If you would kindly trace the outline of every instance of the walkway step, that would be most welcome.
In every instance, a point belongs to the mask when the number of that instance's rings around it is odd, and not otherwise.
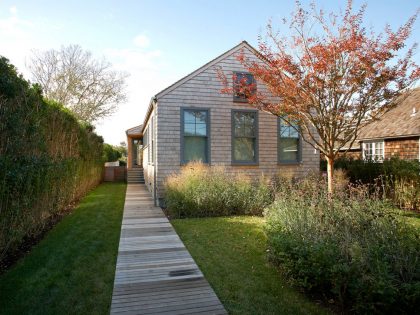
[[[153,205],[153,199],[144,184],[133,184],[129,183],[127,188],[115,276],[111,309],[110,314],[228,314],[171,225],[161,209]]]

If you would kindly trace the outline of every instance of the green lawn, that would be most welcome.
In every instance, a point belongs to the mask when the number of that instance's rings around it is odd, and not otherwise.
[[[121,183],[107,183],[100,186],[84,198],[76,209],[53,228],[39,244],[33,248],[31,252],[17,263],[13,268],[0,277],[0,314],[108,314],[110,306],[122,215],[126,185]]]
[[[259,217],[240,216],[236,217],[173,220],[172,223],[192,255],[230,314],[325,314],[329,312],[308,299],[287,284],[281,276],[266,260],[266,240],[263,230],[264,219]]]

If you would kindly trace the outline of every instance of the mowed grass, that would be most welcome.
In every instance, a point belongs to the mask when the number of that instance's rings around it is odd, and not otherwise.
[[[174,220],[171,222],[225,307],[229,314],[328,314],[329,312],[289,286],[276,269],[267,262],[266,255],[266,238],[263,231],[264,219],[259,217],[241,216],[237,217],[230,217]]]
[[[111,303],[114,275],[120,232],[126,185],[122,183],[107,183],[102,184],[84,198],[73,212],[67,216],[51,230],[41,242],[33,248],[31,252],[8,271],[0,277],[0,314],[107,314]]]

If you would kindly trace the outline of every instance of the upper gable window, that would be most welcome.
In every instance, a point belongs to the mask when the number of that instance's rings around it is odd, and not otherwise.
[[[234,74],[233,81],[234,79],[233,89],[234,91],[233,100],[239,102],[247,102],[248,100],[249,95],[252,95],[256,93],[256,82],[253,75],[249,73],[235,72]]]

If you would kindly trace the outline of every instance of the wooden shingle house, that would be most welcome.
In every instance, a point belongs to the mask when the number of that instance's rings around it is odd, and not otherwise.
[[[199,160],[211,166],[215,165],[224,166],[227,172],[244,172],[251,177],[270,176],[280,173],[300,175],[319,170],[319,152],[303,141],[295,130],[271,114],[257,110],[248,104],[246,98],[239,94],[233,95],[221,94],[222,84],[215,69],[220,68],[226,73],[235,74],[237,78],[246,78],[249,82],[254,80],[235,56],[242,52],[249,58],[258,58],[258,51],[244,41],[152,97],[140,133],[135,135],[136,139],[140,139],[141,145],[137,146],[142,153],[134,152],[128,153],[136,157],[136,166],[129,159],[128,170],[140,167],[144,168],[144,180],[158,205],[164,196],[164,182],[167,176],[180,170],[187,162]],[[135,128],[127,131],[128,141],[135,141],[129,135]],[[264,89],[264,85],[256,81],[257,89]],[[137,156],[142,156],[142,161],[138,160]]]

